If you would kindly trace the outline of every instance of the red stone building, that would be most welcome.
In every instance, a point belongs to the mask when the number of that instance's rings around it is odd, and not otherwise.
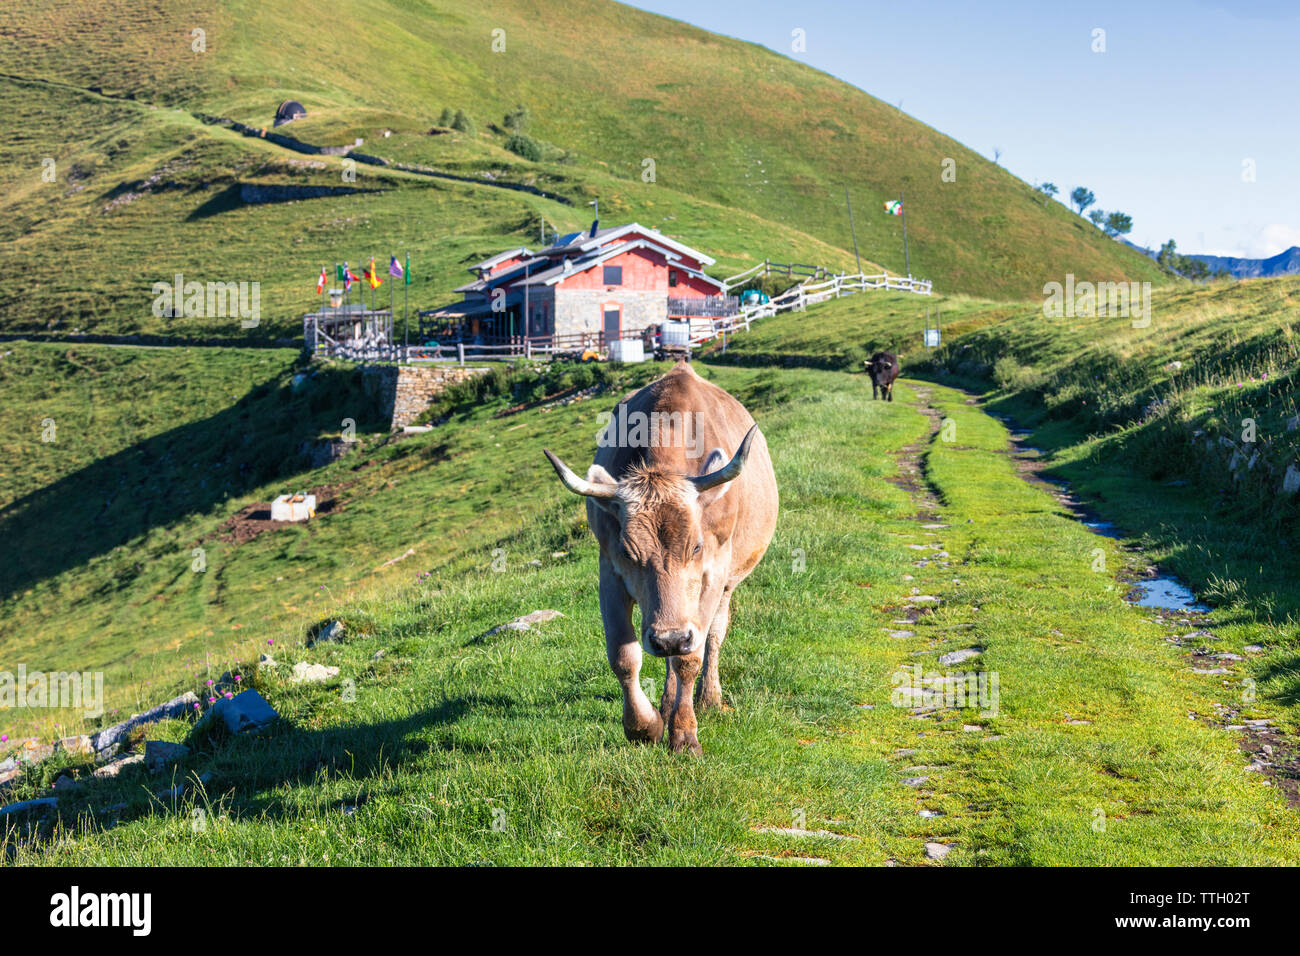
[[[469,267],[474,280],[458,288],[464,300],[422,315],[458,329],[465,337],[490,341],[524,336],[543,343],[584,341],[600,345],[616,338],[636,338],[645,327],[673,318],[723,317],[737,313],[738,299],[725,295],[725,285],[702,271],[715,260],[637,222],[621,226],[562,236],[552,246],[535,253],[524,247],[508,250]]]

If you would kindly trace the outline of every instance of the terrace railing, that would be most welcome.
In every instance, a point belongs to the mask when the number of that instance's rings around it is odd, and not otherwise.
[[[667,302],[667,313],[669,317],[700,317],[723,318],[738,314],[740,301],[737,296],[701,296],[697,297],[668,297]]]

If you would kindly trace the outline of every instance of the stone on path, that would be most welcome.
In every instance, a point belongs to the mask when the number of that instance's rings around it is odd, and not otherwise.
[[[948,666],[961,663],[972,658],[979,656],[982,653],[983,647],[972,647],[953,651],[942,655],[937,659],[941,665]]]
[[[916,777],[911,777],[903,778],[902,782],[906,786],[913,788],[919,788],[929,781],[929,776],[918,776]]]
[[[932,860],[941,861],[951,852],[953,846],[934,842],[925,842],[925,853],[926,857]]]
[[[853,835],[842,834],[827,830],[813,830],[797,827],[781,827],[766,826],[755,828],[755,832],[770,834],[777,834],[785,836],[804,837],[821,837],[844,841],[851,841],[859,839]]]
[[[896,638],[901,639],[915,637],[915,632],[908,630],[900,630],[884,629],[890,638]]]
[[[831,861],[824,858],[792,856],[780,857],[761,854],[754,854],[749,858],[774,863],[790,863],[805,866],[831,866]]]

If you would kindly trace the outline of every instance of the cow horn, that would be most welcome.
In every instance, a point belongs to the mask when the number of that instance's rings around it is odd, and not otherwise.
[[[617,493],[617,486],[608,484],[597,484],[580,477],[575,473],[556,456],[546,449],[542,449],[565,487],[576,494],[601,499],[613,499]]]
[[[729,462],[722,467],[706,475],[695,477],[689,477],[689,481],[693,484],[698,491],[702,492],[732,480],[739,476],[744,466],[753,440],[758,431],[758,427],[756,423],[749,429],[738,450]]]

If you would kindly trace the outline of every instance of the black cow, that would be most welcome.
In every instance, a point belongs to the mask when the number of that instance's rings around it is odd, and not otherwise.
[[[891,353],[883,352],[876,352],[869,360],[864,363],[866,372],[871,376],[873,387],[873,399],[882,398],[892,402],[892,393],[893,385],[900,373],[900,367],[897,356]]]

